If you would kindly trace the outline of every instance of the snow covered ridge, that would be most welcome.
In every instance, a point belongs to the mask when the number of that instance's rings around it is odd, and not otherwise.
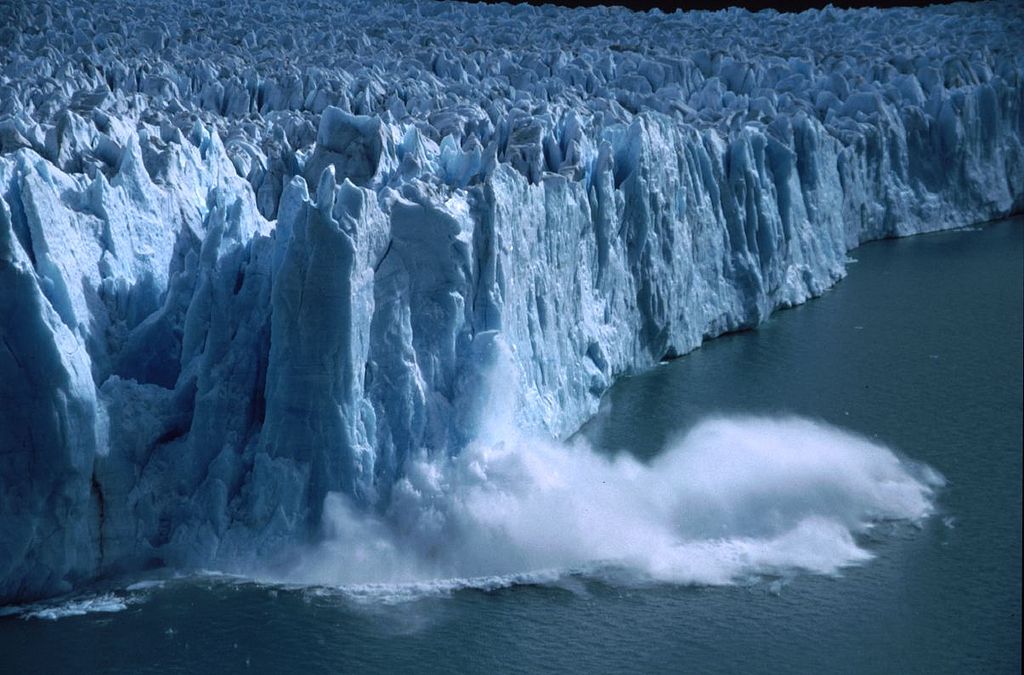
[[[475,434],[496,389],[508,388],[520,424],[564,438],[589,417],[614,377],[695,348],[705,337],[757,323],[775,309],[818,295],[843,275],[847,250],[868,239],[962,226],[1024,208],[1024,57],[1016,41],[1024,31],[1024,4],[1005,2],[894,10],[641,14],[620,10],[392,2],[214,2],[185,7],[160,1],[54,2],[0,5],[0,385],[0,604],[54,594],[99,575],[163,564],[243,569],[317,533],[326,494],[340,490],[365,507],[386,511],[392,487],[410,456],[458,452]]]

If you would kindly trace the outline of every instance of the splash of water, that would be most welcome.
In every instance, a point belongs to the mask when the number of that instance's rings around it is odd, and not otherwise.
[[[673,441],[653,460],[645,464],[625,452],[614,457],[596,452],[583,441],[561,443],[524,432],[514,417],[517,377],[507,352],[500,352],[491,367],[487,414],[474,441],[456,456],[413,460],[393,491],[388,513],[378,517],[354,510],[343,495],[329,494],[325,506],[326,541],[303,555],[284,581],[349,588],[356,595],[398,597],[471,586],[486,588],[533,582],[546,583],[570,573],[607,574],[686,584],[728,584],[754,576],[799,570],[828,575],[872,556],[856,539],[881,520],[919,521],[932,513],[934,496],[944,479],[932,469],[901,459],[888,448],[839,428],[801,418],[721,417],[707,419]]]
[[[526,436],[509,427],[475,442],[456,458],[414,461],[394,492],[392,506],[384,518],[355,512],[342,495],[330,495],[325,508],[328,540],[305,556],[289,576],[292,581],[367,589],[402,584],[423,588],[500,585],[576,572],[614,568],[652,579],[687,584],[726,584],[755,575],[797,570],[828,574],[871,557],[856,538],[880,520],[919,520],[932,513],[934,491],[943,481],[934,471],[899,459],[890,449],[840,429],[799,418],[734,417],[706,419],[647,465],[625,454],[611,457],[596,453],[584,443],[565,445]]]

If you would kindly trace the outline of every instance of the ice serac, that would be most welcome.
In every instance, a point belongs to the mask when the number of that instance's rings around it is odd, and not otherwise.
[[[642,14],[623,10],[416,2],[236,2],[183,11],[161,0],[52,0],[0,5],[0,396],[0,604],[58,593],[96,577],[161,565],[242,570],[273,563],[294,544],[318,538],[327,495],[342,493],[360,508],[385,513],[410,459],[459,453],[498,406],[524,427],[564,438],[595,412],[601,395],[617,377],[696,348],[705,338],[756,324],[776,309],[817,296],[844,275],[847,251],[866,240],[968,225],[1024,209],[1024,61],[1016,40],[1024,31],[1024,6],[1013,1],[888,10]]]

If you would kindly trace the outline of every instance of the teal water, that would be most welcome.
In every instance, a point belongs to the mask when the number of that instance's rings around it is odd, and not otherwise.
[[[1019,672],[1021,640],[1022,328],[1024,324],[1024,220],[1018,219],[977,229],[868,244],[854,251],[849,277],[820,299],[778,314],[756,330],[716,339],[690,355],[621,382],[608,394],[604,409],[580,434],[605,450],[627,449],[644,458],[658,453],[667,441],[711,413],[795,414],[825,421],[873,438],[939,470],[949,482],[938,497],[939,514],[917,526],[879,526],[864,544],[876,557],[835,577],[807,575],[715,588],[607,582],[573,576],[548,585],[520,585],[488,591],[471,589],[390,604],[313,589],[271,587],[214,579],[177,581],[135,595],[123,611],[92,613],[55,620],[0,617],[0,672],[165,671],[339,672],[368,670],[394,672],[466,671],[709,672]]]

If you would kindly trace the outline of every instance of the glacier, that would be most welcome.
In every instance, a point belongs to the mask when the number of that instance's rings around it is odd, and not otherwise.
[[[848,251],[868,240],[966,226],[1024,210],[1024,53],[1024,3],[992,2],[881,10],[654,12],[432,2],[337,1],[168,3],[163,0],[48,0],[0,7],[0,604],[59,594],[96,578],[156,567],[243,569],[319,538],[333,525],[324,507],[340,495],[365,513],[387,514],[423,457],[454,457],[471,444],[499,404],[518,427],[563,440],[595,413],[602,395],[616,378],[690,351],[716,335],[757,325],[774,311],[819,295],[845,275]]]

